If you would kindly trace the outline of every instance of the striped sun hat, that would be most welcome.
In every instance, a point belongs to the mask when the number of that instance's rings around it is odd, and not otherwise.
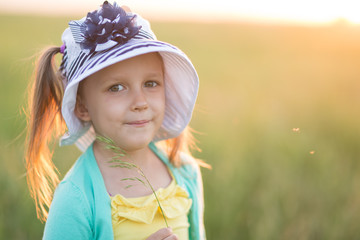
[[[106,0],[99,10],[89,13],[84,19],[69,22],[69,26],[62,35],[63,47],[63,57],[60,69],[64,77],[65,89],[62,106],[62,114],[69,131],[60,139],[60,145],[67,145],[76,144],[83,152],[95,139],[94,130],[90,123],[81,121],[74,113],[77,93],[79,82],[94,73],[111,65],[129,58],[148,53],[157,52],[161,55],[164,65],[165,95],[165,116],[161,127],[154,139],[156,141],[177,137],[188,124],[191,118],[197,95],[199,82],[196,70],[187,56],[175,46],[157,40],[155,35],[150,28],[149,22],[134,13],[127,12],[115,3],[111,5]]]

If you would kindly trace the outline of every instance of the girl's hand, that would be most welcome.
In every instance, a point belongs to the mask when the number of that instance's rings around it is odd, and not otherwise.
[[[148,237],[147,240],[178,240],[178,239],[177,235],[173,233],[171,228],[170,227],[168,228],[163,228],[159,230],[153,234]]]

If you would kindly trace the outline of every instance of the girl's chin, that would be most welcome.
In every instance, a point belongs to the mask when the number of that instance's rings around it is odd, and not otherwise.
[[[128,138],[126,142],[127,143],[120,141],[115,141],[119,147],[125,151],[129,152],[141,150],[148,147],[149,143],[151,142],[153,138],[140,139],[136,139]]]
[[[130,152],[140,150],[148,147],[149,143],[152,142],[157,132],[153,131],[122,131],[122,132],[115,133],[117,132],[98,134],[101,136],[106,136],[112,140],[119,147],[125,151]]]

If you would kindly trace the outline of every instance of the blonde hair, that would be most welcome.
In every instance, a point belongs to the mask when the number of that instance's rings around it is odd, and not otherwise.
[[[55,62],[55,55],[60,52],[60,47],[49,47],[43,51],[36,63],[33,80],[30,91],[29,98],[29,104],[27,118],[27,123],[28,127],[27,132],[27,145],[25,154],[28,186],[36,207],[37,217],[42,221],[46,221],[54,190],[59,182],[58,172],[52,160],[53,152],[48,145],[64,133],[66,128],[61,112],[61,107],[64,90],[63,81],[64,80]],[[190,155],[191,149],[198,150],[189,127],[187,127],[178,137],[163,141],[164,148],[166,149],[170,162],[177,167],[181,166],[180,152],[184,152]],[[201,166],[209,167],[205,163],[198,161]]]
[[[201,152],[201,149],[197,146],[196,141],[193,135],[194,130],[187,126],[181,133],[178,137],[161,141],[159,144],[166,152],[171,163],[176,167],[180,167],[182,164],[182,160],[180,157],[180,153],[184,153],[190,156],[192,156],[191,152],[196,151]],[[195,160],[200,166],[211,169],[211,166],[200,159],[195,158]]]
[[[46,220],[48,209],[51,203],[53,193],[53,189],[57,186],[59,180],[56,168],[51,160],[53,152],[49,148],[49,144],[54,137],[58,137],[65,130],[64,122],[60,112],[63,93],[63,88],[62,79],[56,69],[54,56],[61,51],[59,47],[50,47],[43,51],[36,63],[35,70],[29,96],[27,140],[27,146],[25,154],[27,174],[27,181],[31,195],[35,202],[37,215],[40,220]]]

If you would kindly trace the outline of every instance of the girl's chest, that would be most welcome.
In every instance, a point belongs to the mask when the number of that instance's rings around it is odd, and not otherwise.
[[[106,188],[110,196],[114,196],[118,194],[128,198],[133,198],[151,195],[152,193],[160,188],[165,188],[172,182],[172,177],[168,170],[166,166],[162,167],[158,167],[154,169],[118,169],[117,173],[110,176],[105,176],[104,180]]]

